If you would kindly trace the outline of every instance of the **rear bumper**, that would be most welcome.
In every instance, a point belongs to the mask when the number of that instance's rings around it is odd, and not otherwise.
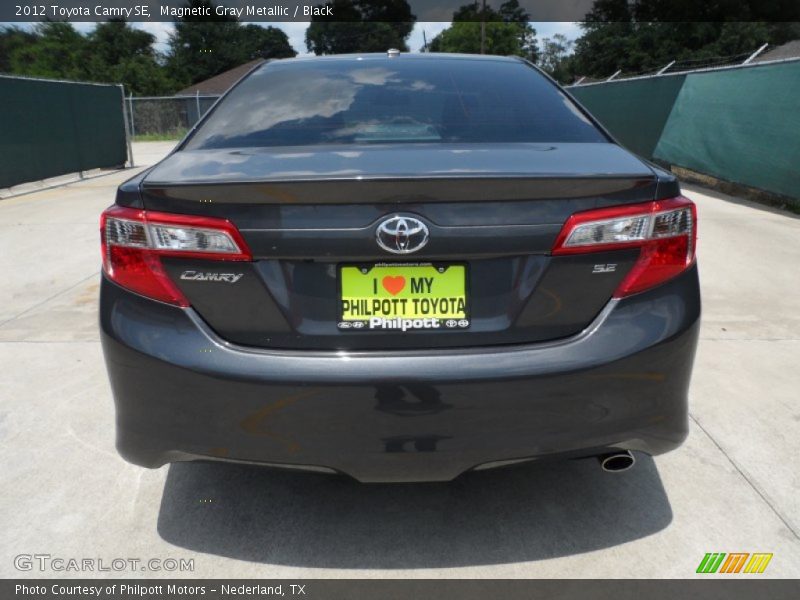
[[[180,309],[136,296],[103,279],[100,316],[103,347],[116,405],[118,451],[138,466],[157,467],[173,461],[209,459],[328,468],[364,481],[446,481],[476,466],[516,459],[590,455],[616,448],[658,454],[678,447],[687,434],[687,395],[699,328],[700,305],[697,272],[694,268],[659,288],[610,304],[588,329],[575,337],[551,343],[452,350],[389,352],[265,351],[233,346],[219,339],[191,309]]]

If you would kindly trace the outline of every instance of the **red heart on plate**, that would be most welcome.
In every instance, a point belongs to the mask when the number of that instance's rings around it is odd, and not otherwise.
[[[382,281],[383,287],[392,295],[396,295],[401,292],[405,288],[406,280],[404,276],[385,276]]]

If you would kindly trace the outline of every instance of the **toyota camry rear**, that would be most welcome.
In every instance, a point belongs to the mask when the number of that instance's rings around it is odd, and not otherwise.
[[[634,451],[655,455],[678,447],[687,434],[687,394],[697,339],[700,305],[695,255],[697,223],[694,204],[682,196],[674,176],[624,150],[570,96],[529,63],[514,58],[393,54],[274,60],[255,69],[224,96],[166,159],[120,186],[115,203],[101,217],[103,268],[100,317],[104,352],[116,404],[118,450],[128,461],[150,468],[185,460],[220,460],[338,472],[366,482],[449,480],[466,471],[528,460],[603,457],[609,470],[628,467]]]

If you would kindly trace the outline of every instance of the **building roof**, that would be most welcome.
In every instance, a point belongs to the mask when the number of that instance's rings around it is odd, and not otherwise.
[[[179,91],[174,95],[179,96],[193,96],[199,93],[199,95],[220,95],[226,92],[228,89],[257,65],[265,61],[260,58],[243,64]]]

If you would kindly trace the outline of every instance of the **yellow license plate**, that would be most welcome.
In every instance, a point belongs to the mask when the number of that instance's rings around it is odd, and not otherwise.
[[[463,264],[431,264],[427,263],[399,264],[385,264],[371,265],[342,265],[339,269],[340,299],[338,328],[344,330],[400,331],[417,330],[455,330],[469,328],[469,318],[467,284],[467,267]]]

